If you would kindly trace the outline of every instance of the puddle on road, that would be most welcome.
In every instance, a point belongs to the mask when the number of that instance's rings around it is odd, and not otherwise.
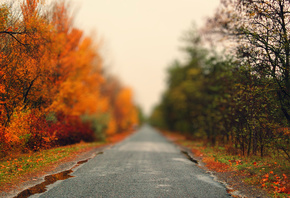
[[[88,159],[77,162],[77,164],[70,169],[62,172],[46,176],[45,177],[44,179],[45,181],[32,187],[21,192],[16,196],[13,198],[26,198],[32,195],[42,193],[47,191],[47,186],[52,184],[60,180],[65,180],[74,176],[69,175],[74,171],[72,170],[84,163],[89,162],[87,161],[93,158],[88,158]],[[103,154],[103,152],[98,152],[100,153],[96,153],[93,157],[94,157],[99,154]]]
[[[187,151],[182,150],[181,153],[183,153],[187,158],[188,159],[196,164],[198,164],[198,161],[192,158]]]
[[[83,160],[78,162],[75,167],[72,168],[72,169],[78,166],[79,165],[86,163],[87,161],[91,159],[92,158],[87,158],[89,159]]]
[[[14,197],[17,198],[25,198],[38,193],[42,193],[46,191],[47,189],[45,188],[49,185],[54,183],[59,180],[64,180],[74,176],[72,176],[69,174],[73,172],[70,168],[70,170],[64,171],[56,174],[50,175],[45,177],[45,181],[40,184],[34,186],[30,188],[23,191],[16,196]]]

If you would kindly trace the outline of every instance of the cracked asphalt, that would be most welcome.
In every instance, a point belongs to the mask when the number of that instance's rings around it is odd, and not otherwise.
[[[216,181],[208,174],[193,163],[173,144],[166,139],[150,126],[146,125],[141,128],[133,135],[124,141],[107,150],[102,154],[91,159],[86,163],[79,166],[74,171],[71,178],[57,182],[47,187],[47,191],[41,194],[37,194],[30,197],[68,198],[91,197],[133,197],[137,198],[154,197],[198,197],[203,198],[226,197],[230,197],[225,188],[222,184]]]

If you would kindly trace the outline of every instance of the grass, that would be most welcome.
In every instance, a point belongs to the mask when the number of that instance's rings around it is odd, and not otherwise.
[[[105,143],[100,143],[94,142],[96,143],[81,143],[73,145],[44,150],[33,153],[25,154],[19,154],[1,159],[0,164],[0,190],[4,190],[7,185],[11,184],[15,184],[19,182],[23,177],[32,173],[36,173],[41,171],[45,171],[48,167],[58,162],[63,161],[71,157],[75,156],[79,153],[95,147],[103,145]]]
[[[208,146],[204,142],[200,141],[189,140],[184,137],[179,136],[181,135],[176,136],[172,133],[166,133],[167,138],[168,137],[177,143],[190,149],[197,157],[201,157],[206,167],[217,172],[222,172],[233,171],[237,174],[241,175],[245,182],[249,184],[265,190],[273,197],[290,197],[290,182],[289,178],[290,174],[290,163],[284,158],[275,154],[270,155],[262,158],[258,156],[245,156],[229,154],[224,147],[219,146],[213,147]]]
[[[86,151],[93,148],[104,146],[108,144],[113,144],[117,142],[121,141],[128,136],[134,132],[132,131],[121,132],[123,133],[114,134],[107,138],[106,142],[80,143],[72,145],[54,148],[46,150],[42,150],[37,152],[33,152],[26,154],[13,153],[6,157],[0,159],[0,191],[8,190],[12,188],[20,183],[28,176],[32,174],[36,174],[45,171],[55,165],[75,157],[82,152]]]

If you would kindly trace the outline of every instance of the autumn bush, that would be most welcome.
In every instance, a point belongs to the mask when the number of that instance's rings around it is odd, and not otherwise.
[[[58,113],[57,116],[57,122],[53,123],[53,122],[48,123],[49,125],[48,129],[47,127],[47,131],[51,135],[49,136],[54,138],[53,143],[54,146],[62,146],[77,143],[83,140],[88,142],[96,140],[94,136],[94,133],[91,128],[89,124],[90,123],[83,123],[79,117],[77,116],[68,116],[62,113]]]
[[[22,146],[25,147],[21,150],[28,151],[30,150],[35,151],[45,148],[46,149],[52,147],[52,142],[54,141],[55,137],[50,135],[48,129],[48,124],[44,116],[38,117],[35,114],[31,113],[27,116],[27,118],[25,122],[29,124],[29,133],[28,138],[24,145]]]
[[[108,134],[104,133],[104,130],[105,132],[109,124],[109,114],[95,115],[90,115],[86,114],[81,117],[82,122],[83,122],[89,125],[91,130],[92,130],[95,140],[96,139],[100,141],[104,141],[106,139],[106,135]]]
[[[9,151],[20,151],[25,152],[29,150],[37,151],[41,148],[50,148],[53,137],[47,132],[48,126],[44,116],[38,117],[38,111],[16,111],[12,116],[9,124],[6,128],[2,127],[3,129],[1,136],[2,137],[1,141],[2,145],[2,152],[5,153]]]

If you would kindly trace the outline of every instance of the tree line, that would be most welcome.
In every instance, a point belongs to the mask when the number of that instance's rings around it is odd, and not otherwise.
[[[74,26],[69,4],[62,1],[55,1],[49,5],[42,3],[38,0],[26,0],[19,3],[0,3],[0,140],[1,157],[12,151],[33,151],[54,146],[72,144],[82,140],[86,141],[101,140],[108,135],[125,131],[138,122],[138,111],[133,101],[133,94],[131,89],[122,85],[118,78],[108,73],[103,66],[102,58],[99,52],[100,42],[95,42],[93,36],[86,36],[83,31]]]
[[[290,132],[289,128],[290,120],[290,91],[289,66],[290,18],[290,3],[286,0],[254,0],[250,1],[236,0],[232,1],[224,0],[216,11],[213,17],[208,18],[206,26],[199,31],[195,30],[186,35],[186,44],[184,50],[187,57],[186,61],[173,61],[168,70],[167,88],[163,95],[160,103],[154,108],[150,119],[152,124],[161,128],[186,134],[190,137],[206,139],[212,145],[224,145],[228,151],[236,154],[265,156],[268,152],[275,152],[290,160]],[[213,50],[222,45],[227,47],[225,51]],[[212,48],[205,47],[204,43],[216,46]]]

